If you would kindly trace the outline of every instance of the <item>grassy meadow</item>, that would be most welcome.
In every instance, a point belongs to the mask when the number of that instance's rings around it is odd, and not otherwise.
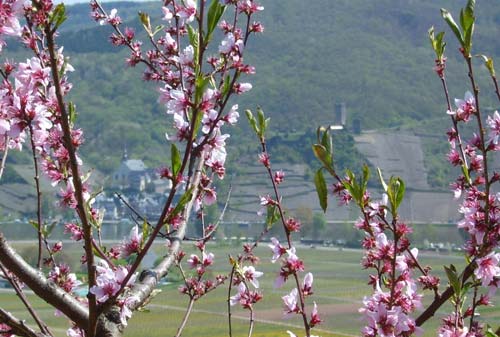
[[[307,270],[314,273],[314,295],[308,299],[308,310],[312,309],[312,301],[317,302],[320,315],[324,321],[313,333],[322,337],[358,336],[362,323],[358,312],[363,296],[368,295],[370,289],[366,285],[368,273],[360,268],[361,250],[341,250],[337,248],[314,248],[299,246],[298,254],[305,262]],[[299,336],[303,335],[300,318],[283,319],[281,297],[292,289],[292,283],[287,283],[282,289],[273,289],[272,285],[280,264],[270,262],[271,253],[267,247],[258,247],[257,252],[261,259],[257,269],[266,273],[259,279],[264,299],[255,306],[256,320],[253,337],[289,336],[285,330],[290,330]],[[178,285],[174,271],[171,278],[173,282],[160,287],[161,291],[143,311],[134,314],[125,333],[126,337],[147,337],[174,336],[187,306],[187,298],[178,294]],[[187,337],[202,336],[210,337],[228,336],[227,309],[227,287],[224,286],[201,299],[194,305],[194,310],[183,335]],[[453,263],[458,267],[463,265],[463,259],[456,255],[429,253],[421,253],[420,259],[424,265],[431,265],[444,282],[445,275],[441,272],[443,265]],[[54,315],[54,311],[41,301],[30,295],[35,307],[54,330],[56,336],[64,336],[68,321]],[[216,254],[216,263],[212,269],[213,275],[229,271],[228,254],[236,255],[240,249],[236,247],[223,247],[209,246],[208,249]],[[233,320],[233,336],[247,336],[248,326],[248,312],[238,308],[232,308]],[[28,318],[23,308],[10,291],[1,291],[0,302],[3,308],[20,317]],[[500,325],[500,310],[494,306],[482,310],[482,314],[493,327]],[[436,317],[425,326],[425,336],[435,336],[440,317],[449,312],[450,308],[441,308]],[[429,301],[432,294],[426,291],[425,298]],[[156,249],[157,254],[162,253],[159,245]]]

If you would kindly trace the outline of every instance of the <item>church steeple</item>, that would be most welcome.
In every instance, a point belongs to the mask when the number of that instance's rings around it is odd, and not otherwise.
[[[128,155],[126,143],[124,146],[122,158],[122,162],[124,162],[128,160]]]

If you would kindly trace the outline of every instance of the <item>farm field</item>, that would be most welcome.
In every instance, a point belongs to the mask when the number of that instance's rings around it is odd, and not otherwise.
[[[368,295],[370,290],[366,284],[368,272],[360,268],[361,251],[318,247],[314,249],[304,246],[299,246],[297,255],[305,261],[306,269],[314,273],[314,295],[308,299],[309,311],[313,301],[317,302],[320,315],[324,322],[313,333],[322,337],[358,336],[362,323],[358,312],[363,296]],[[298,336],[302,336],[299,317],[283,319],[281,297],[292,289],[292,284],[288,283],[282,288],[274,290],[272,284],[280,265],[270,263],[271,251],[265,245],[257,249],[257,255],[262,258],[256,269],[264,272],[264,276],[259,279],[264,298],[255,308],[256,320],[253,337],[288,336],[286,330],[291,330]],[[174,336],[184,313],[188,298],[179,294],[177,289],[180,284],[176,280],[179,274],[172,272],[171,283],[160,287],[161,291],[142,312],[136,313],[129,322],[129,326],[126,330],[125,337],[151,336]],[[185,337],[203,336],[212,337],[228,335],[227,312],[227,287],[222,287],[203,298],[195,304],[193,313],[184,332]],[[425,265],[431,265],[442,280],[442,284],[446,283],[444,274],[440,271],[443,265],[453,263],[458,267],[463,265],[462,257],[452,255],[441,255],[434,253],[420,253],[420,260]],[[34,306],[54,329],[56,336],[64,336],[68,324],[66,320],[60,317],[55,317],[54,310],[33,296],[29,296]],[[213,275],[226,273],[229,269],[228,254],[237,255],[239,247],[224,247],[208,246],[208,250],[216,255],[216,263],[213,268]],[[248,312],[233,306],[233,336],[247,336],[248,322]],[[0,300],[5,309],[17,315],[26,317],[23,309],[10,291],[3,290],[0,294]],[[439,323],[439,317],[443,317],[450,309],[442,307],[437,316],[424,327],[425,331],[424,336],[436,336],[436,329]],[[495,327],[500,326],[500,311],[496,305],[482,311],[488,322]],[[426,291],[424,299],[431,298],[431,294]],[[161,246],[154,248],[160,254]],[[500,301],[497,295],[495,303]],[[186,248],[189,255],[190,250]]]

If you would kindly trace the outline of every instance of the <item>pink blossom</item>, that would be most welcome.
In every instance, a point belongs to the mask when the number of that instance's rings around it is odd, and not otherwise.
[[[268,153],[266,152],[262,152],[264,153],[259,154],[259,162],[260,162],[267,168],[271,167],[270,166],[270,157]]]
[[[258,271],[257,272],[253,266],[244,266],[243,269],[243,275],[245,279],[246,280],[250,282],[255,288],[259,288],[259,281],[256,279],[263,275],[263,272]]]
[[[275,205],[277,203],[268,195],[264,196],[260,196],[260,205],[265,206],[271,205]]]
[[[238,286],[238,293],[230,298],[230,305],[233,306],[237,304],[239,302],[246,292],[246,287],[244,283],[240,283]]]
[[[271,262],[274,263],[284,254],[286,253],[286,249],[282,246],[280,244],[278,240],[274,237],[272,237],[271,240],[271,244],[268,245],[268,247],[272,249],[273,255],[271,259]]]
[[[135,303],[139,301],[139,297],[135,296],[130,296],[123,300],[118,301],[118,304],[120,308],[120,320],[122,324],[122,325],[127,326],[127,322],[129,318],[130,319],[132,315],[132,310],[131,312],[130,307],[134,305]]]
[[[173,18],[173,14],[168,7],[163,6],[162,8],[163,18],[161,19],[168,21],[169,21]]]
[[[201,263],[201,262],[198,256],[194,254],[193,253],[187,261],[188,264],[191,269],[193,269],[197,267],[197,265]]]
[[[53,266],[55,267],[49,272],[48,279],[49,279],[58,285],[62,288],[68,293],[73,291],[77,287],[82,284],[77,278],[75,273],[70,273],[70,268],[66,265]]]
[[[321,323],[322,321],[319,316],[316,302],[313,302],[313,309],[311,313],[311,318],[309,324],[311,328]]]
[[[131,229],[128,239],[124,240],[120,246],[120,255],[122,258],[126,258],[135,253],[139,253],[141,249],[142,235],[142,233],[139,233],[139,230],[137,225]]]
[[[104,302],[109,298],[116,295],[122,284],[129,272],[126,267],[120,266],[113,270],[104,260],[99,260],[99,261],[96,267],[97,275],[96,282],[95,286],[91,287],[90,292],[96,296],[97,301]],[[135,282],[136,275],[133,275],[127,283],[127,287]]]
[[[213,253],[209,253],[203,252],[202,255],[202,263],[204,267],[207,267],[213,264],[214,259],[214,255]]]
[[[247,92],[251,90],[252,89],[252,85],[249,83],[239,83],[235,84],[233,89],[236,94],[239,94]]]
[[[197,2],[194,0],[184,0],[184,5],[186,6],[180,6],[177,14],[182,20],[183,24],[188,23],[193,21],[195,17],[197,8]]]
[[[284,173],[282,170],[275,172],[274,179],[275,183],[279,185],[280,184],[283,182],[285,174]]]
[[[83,230],[81,227],[76,224],[72,223],[69,223],[65,225],[65,228],[64,233],[70,233],[71,235],[71,239],[75,241],[79,241],[83,239],[84,233],[83,235]]]
[[[455,99],[455,104],[457,108],[455,115],[458,121],[459,120],[464,121],[468,121],[471,115],[475,113],[476,112],[475,99],[473,95],[470,91],[467,91],[464,96],[464,99]]]
[[[70,328],[66,331],[66,335],[69,337],[83,337],[85,336],[84,331],[76,326]]]
[[[313,293],[312,289],[313,279],[313,274],[309,272],[304,276],[303,287],[302,291],[304,295],[305,296],[312,295]]]
[[[500,136],[500,114],[496,110],[493,115],[494,116],[488,116],[487,121],[487,123],[490,129],[490,140],[493,144],[497,145],[498,144],[498,140]]]
[[[474,272],[475,276],[482,281],[482,286],[487,286],[493,281],[494,277],[500,277],[500,267],[498,266],[500,259],[500,253],[491,252],[491,253],[481,258],[478,258],[476,262],[477,263],[477,267]]]
[[[230,110],[225,117],[225,121],[231,125],[233,125],[237,123],[239,116],[239,114],[237,110],[238,108],[238,104],[236,104],[232,106]]]
[[[294,288],[289,294],[282,297],[282,299],[284,303],[284,312],[286,317],[293,313],[298,313],[300,310],[298,306],[298,292],[297,288]]]
[[[236,39],[233,33],[228,33],[222,41],[220,46],[219,47],[219,52],[223,54],[238,53],[243,47],[243,41],[240,39]]]

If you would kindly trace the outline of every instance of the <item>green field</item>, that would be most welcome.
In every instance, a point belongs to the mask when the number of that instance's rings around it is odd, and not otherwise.
[[[323,322],[314,333],[323,337],[340,336],[358,336],[362,324],[358,312],[363,296],[370,292],[366,283],[368,273],[360,268],[361,251],[302,247],[298,249],[298,256],[305,260],[306,268],[314,273],[315,278],[314,287],[315,294],[308,300],[308,305],[317,302]],[[260,283],[265,298],[256,307],[256,322],[253,337],[287,336],[286,330],[294,331],[298,336],[302,335],[299,317],[283,320],[281,297],[292,289],[291,284],[287,284],[281,289],[273,289],[272,285],[275,275],[279,269],[279,265],[270,263],[269,259],[271,255],[269,249],[263,247],[256,250],[261,259],[257,269],[265,272]],[[173,336],[182,317],[187,303],[187,298],[178,294],[179,283],[174,282],[161,287],[162,292],[153,299],[145,312],[138,312],[131,318],[125,337],[152,336]],[[227,288],[223,287],[203,298],[195,304],[194,311],[182,336],[202,336],[212,337],[219,336],[227,336]],[[34,305],[40,312],[42,317],[53,327],[57,336],[64,336],[67,323],[63,318],[54,317],[54,311],[39,300],[33,299]],[[442,265],[452,263],[458,266],[464,265],[460,256],[431,254],[422,254],[420,259],[424,265],[431,265],[440,276],[445,277],[440,271]],[[228,254],[238,254],[238,247],[213,247],[209,246],[209,250],[214,252],[218,259],[213,269],[213,274],[226,273],[229,269],[227,258]],[[233,336],[246,336],[248,327],[248,312],[234,307],[233,316]],[[20,317],[27,317],[13,294],[2,292],[0,296],[0,302],[4,308]],[[500,324],[500,313],[497,307],[490,307],[482,312],[490,324],[496,327]],[[435,336],[439,320],[450,309],[442,308],[434,319],[425,328],[425,336]],[[431,293],[425,293],[425,297],[431,298]]]

